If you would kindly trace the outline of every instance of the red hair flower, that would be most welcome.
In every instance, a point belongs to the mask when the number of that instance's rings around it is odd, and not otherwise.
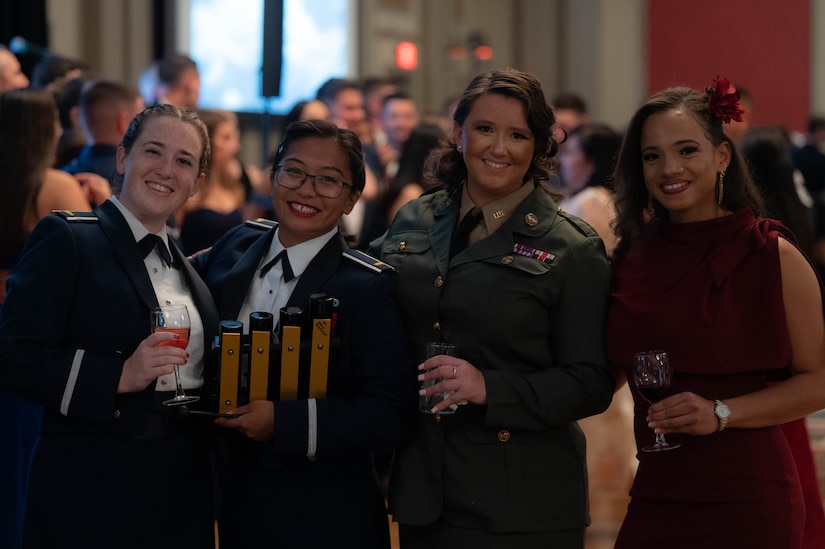
[[[707,87],[706,91],[708,95],[708,111],[713,116],[721,119],[726,123],[730,123],[732,119],[738,122],[742,122],[745,111],[740,102],[740,94],[729,80],[723,77],[717,76],[715,89],[711,86]]]

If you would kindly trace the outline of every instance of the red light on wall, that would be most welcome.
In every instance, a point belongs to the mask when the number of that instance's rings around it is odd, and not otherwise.
[[[493,55],[493,51],[492,47],[486,45],[476,46],[474,53],[476,58],[480,60],[488,60],[492,59]]]
[[[396,64],[400,69],[409,71],[416,68],[418,60],[417,46],[413,42],[404,41],[406,42],[401,42],[397,45],[395,54]]]

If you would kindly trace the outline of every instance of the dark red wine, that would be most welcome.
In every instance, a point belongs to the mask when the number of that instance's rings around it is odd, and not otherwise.
[[[660,401],[668,395],[670,391],[670,387],[658,387],[648,386],[646,387],[639,387],[638,389],[640,393],[648,402],[653,403]]]

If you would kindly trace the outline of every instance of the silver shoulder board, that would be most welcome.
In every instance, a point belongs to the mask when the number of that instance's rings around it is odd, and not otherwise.
[[[393,271],[394,267],[365,253],[355,249],[345,249],[342,254],[344,257],[356,263],[377,273],[381,273],[387,271]]]
[[[51,212],[69,222],[91,223],[95,223],[99,221],[99,219],[96,214],[92,212],[61,210],[54,210]]]
[[[263,230],[268,230],[277,226],[277,222],[263,218],[256,218],[258,219],[248,220],[245,223],[246,226],[257,228]]]

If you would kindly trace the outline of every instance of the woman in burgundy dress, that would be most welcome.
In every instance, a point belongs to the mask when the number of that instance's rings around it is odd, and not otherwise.
[[[653,442],[654,432],[666,434],[669,443],[681,442],[679,449],[657,453],[638,452],[640,466],[631,491],[632,499],[616,548],[778,548],[825,547],[825,541],[806,533],[806,504],[801,485],[816,479],[800,479],[792,449],[779,426],[825,407],[825,327],[821,293],[815,273],[794,244],[794,236],[778,221],[762,218],[763,204],[740,155],[723,130],[723,123],[742,116],[737,90],[723,77],[704,93],[684,87],[666,89],[649,98],[632,119],[616,166],[617,208],[616,230],[621,240],[614,255],[612,301],[608,322],[608,356],[620,378],[629,377],[635,352],[658,349],[668,351],[674,374],[670,396],[650,406],[632,386],[635,404],[635,435],[638,449]]]

